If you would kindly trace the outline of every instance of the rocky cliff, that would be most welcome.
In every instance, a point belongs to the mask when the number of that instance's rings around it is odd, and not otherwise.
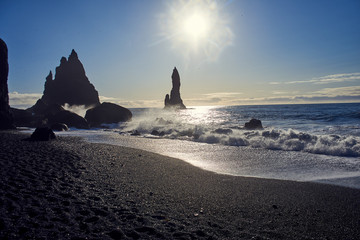
[[[87,77],[83,66],[78,58],[77,54],[73,49],[68,59],[62,57],[60,61],[60,65],[56,69],[55,77],[54,80],[51,70],[46,79],[44,91],[42,99],[46,104],[57,104],[64,105],[66,102],[70,105],[79,105],[92,106],[100,104],[98,93],[95,88],[90,82]]]
[[[175,66],[171,77],[172,79],[172,89],[169,97],[169,94],[166,94],[165,99],[165,108],[171,108],[186,109],[186,106],[184,105],[182,100],[180,96],[180,76]]]
[[[5,42],[1,39],[0,40],[0,129],[12,129],[16,127],[13,124],[13,120],[12,115],[10,112],[9,100],[8,93],[8,86],[7,84],[9,68],[8,61],[8,50]]]

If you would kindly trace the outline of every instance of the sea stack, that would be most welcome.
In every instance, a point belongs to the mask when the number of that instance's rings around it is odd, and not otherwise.
[[[44,91],[42,99],[46,105],[55,104],[63,105],[66,103],[70,105],[85,105],[86,107],[99,105],[100,103],[98,93],[94,86],[90,82],[87,77],[83,66],[79,59],[77,54],[74,49],[73,49],[68,59],[62,57],[60,61],[60,65],[56,69],[55,77],[54,80],[51,70],[46,79]]]
[[[8,84],[7,84],[9,68],[8,61],[8,51],[6,43],[1,39],[0,40],[0,129],[14,129],[15,127],[13,123],[13,118],[11,113],[10,112],[9,100],[8,91]]]
[[[169,94],[166,94],[165,99],[165,108],[171,108],[182,109],[186,109],[186,106],[184,105],[182,100],[180,96],[180,76],[175,66],[171,77],[172,79],[172,89],[169,97]]]

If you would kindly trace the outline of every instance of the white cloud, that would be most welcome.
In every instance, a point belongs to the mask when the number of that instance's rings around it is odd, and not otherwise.
[[[184,104],[189,107],[192,106],[231,105],[244,105],[267,104],[280,104],[303,103],[316,103],[339,102],[360,102],[360,86],[354,86],[352,87],[328,88],[307,94],[302,94],[297,91],[289,92],[276,92],[274,93],[280,96],[250,98],[242,97],[243,93],[239,92],[222,92],[201,94],[197,97],[183,98]],[[132,108],[152,107],[161,108],[165,105],[162,100],[128,100],[117,98],[100,96],[101,102],[106,101],[115,103],[125,107]]]
[[[349,86],[351,87],[347,87],[329,88],[325,88],[315,92],[313,92],[321,95],[329,96],[327,97],[340,96],[360,96],[360,86]]]
[[[360,81],[360,73],[345,73],[341,74],[337,74],[329,75],[321,77],[315,78],[308,80],[299,81],[281,82],[270,82],[269,84],[275,85],[284,84],[300,84],[304,83],[317,84],[339,83],[345,82],[356,81]]]
[[[156,108],[165,106],[164,105],[164,102],[161,100],[128,100],[120,98],[113,97],[99,96],[101,102],[109,102],[117,104],[127,108],[135,108],[152,107]]]
[[[226,105],[234,99],[238,99],[243,93],[239,92],[217,92],[213,93],[201,94],[197,97],[193,98],[189,98],[183,99],[184,104],[187,106],[211,105]]]
[[[163,103],[164,104],[162,100],[127,100],[119,98],[102,96],[99,96],[101,102],[110,102],[129,108],[153,107],[163,107]],[[9,102],[10,106],[15,108],[22,109],[26,109],[32,106],[36,103],[36,101],[42,97],[42,93],[28,93],[10,92],[9,95]]]
[[[240,92],[215,92],[217,93],[212,93],[202,94],[203,96],[214,97],[231,97],[236,96],[244,94]]]
[[[317,103],[340,102],[360,102],[360,86],[350,86],[352,87],[325,88],[317,91],[306,94],[302,94],[298,91],[288,92],[273,92],[274,95],[280,95],[278,96],[265,97],[249,98],[241,98],[240,93],[236,94],[237,93],[206,94],[202,95],[198,98],[184,99],[184,103],[188,106],[205,105],[243,105],[266,104],[280,104],[303,103]]]
[[[189,98],[183,98],[183,102],[187,106],[236,105],[274,104],[305,103],[315,103],[338,102],[360,102],[360,86],[350,86],[348,87],[326,88],[306,94],[302,94],[298,92],[273,92],[279,96],[267,97],[247,98],[242,96],[243,93],[239,92],[222,92],[201,94],[197,97]],[[165,105],[162,99],[148,100],[129,100],[115,97],[99,96],[101,102],[111,102],[127,108],[161,108]],[[42,94],[38,93],[23,93],[13,92],[9,94],[10,104],[12,107],[25,109],[35,104],[37,100],[41,98]]]
[[[10,92],[9,95],[9,102],[10,106],[16,108],[25,109],[30,107],[36,103],[36,101],[42,97],[42,94],[40,93],[26,93]]]

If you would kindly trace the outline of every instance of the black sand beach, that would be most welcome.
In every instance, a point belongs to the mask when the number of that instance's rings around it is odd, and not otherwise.
[[[179,160],[139,150],[108,145],[87,143],[78,138],[68,138],[60,137],[56,140],[48,142],[37,142],[23,141],[28,135],[14,131],[0,132],[0,192],[0,239],[360,239],[360,190],[320,184],[238,177],[217,174],[199,169]]]

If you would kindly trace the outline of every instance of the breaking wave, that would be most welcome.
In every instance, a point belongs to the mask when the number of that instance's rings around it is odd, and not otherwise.
[[[214,144],[219,144],[231,146],[250,146],[255,148],[259,148],[275,150],[298,151],[335,156],[354,157],[360,157],[360,137],[352,135],[329,134],[329,130],[322,134],[317,134],[296,130],[291,128],[285,129],[274,127],[269,122],[263,130],[247,130],[243,128],[243,124],[239,124],[243,119],[236,118],[236,122],[227,112],[222,112],[215,109],[208,109],[205,111],[195,111],[189,110],[176,112],[156,111],[145,111],[135,116],[132,122],[126,123],[120,126],[121,130],[121,134],[134,135],[153,138],[179,139]]]

